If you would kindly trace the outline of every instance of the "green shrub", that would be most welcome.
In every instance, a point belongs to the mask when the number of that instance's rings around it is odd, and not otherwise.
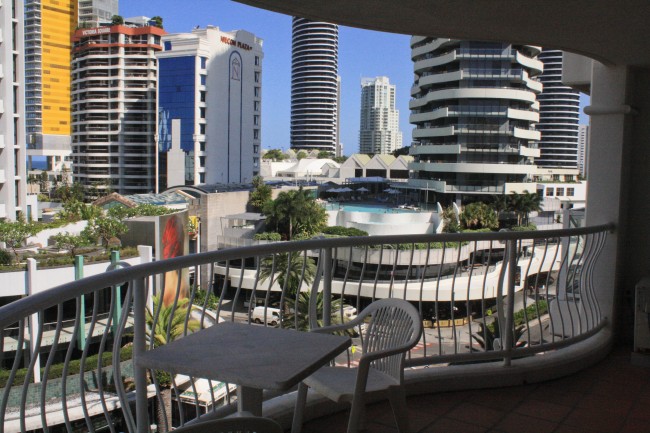
[[[58,363],[51,366],[48,375],[48,380],[55,379],[63,377],[63,371],[64,363]],[[85,370],[86,372],[98,369],[99,354],[87,357],[85,364]],[[24,368],[17,370],[12,386],[19,386],[24,383],[28,369]],[[81,370],[81,360],[71,360],[68,367],[68,376],[79,374]],[[120,361],[123,362],[132,358],[132,346],[124,346],[120,351]],[[4,388],[7,384],[8,379],[10,374],[10,370],[0,369],[0,388]],[[102,355],[102,369],[112,365],[112,352],[104,352]],[[45,372],[45,368],[41,368],[41,375],[43,376]]]
[[[516,226],[512,227],[511,230],[512,231],[518,232],[523,231],[533,231],[537,230],[537,226],[533,223],[529,223],[528,225]]]
[[[350,237],[355,236],[368,236],[368,232],[352,227],[333,226],[331,227],[327,227],[322,230],[322,233],[328,235],[333,235]]]
[[[11,265],[13,262],[13,255],[8,251],[4,249],[0,249],[0,265]]]
[[[264,233],[259,233],[255,234],[254,239],[257,240],[277,241],[281,241],[281,236],[279,233],[275,232],[262,232]]]

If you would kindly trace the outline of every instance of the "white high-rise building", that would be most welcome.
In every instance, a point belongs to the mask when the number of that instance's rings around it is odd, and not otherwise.
[[[23,20],[24,8],[22,0],[15,0],[0,3],[0,183],[0,218],[15,220],[19,211],[30,217],[26,202],[26,156],[24,114],[24,71]]]
[[[362,78],[361,83],[361,109],[359,143],[359,152],[369,154],[384,154],[391,153],[395,150],[402,147],[402,134],[399,128],[399,112],[395,107],[395,100],[396,90],[395,85],[390,85],[388,77],[378,77],[374,78]]]
[[[118,14],[118,6],[119,0],[79,0],[78,7],[78,21],[80,26],[89,28],[101,26],[111,22],[113,16]]]
[[[261,127],[261,113],[263,41],[252,33],[242,30],[225,32],[214,26],[209,26],[205,29],[196,29],[189,33],[168,34],[163,37],[164,50],[156,55],[159,63],[158,122],[158,190],[164,190],[173,186],[224,183],[250,183],[260,169]]]
[[[587,169],[586,162],[588,158],[589,126],[582,124],[578,126],[578,168],[581,176],[586,178],[587,173]]]
[[[338,145],[338,97],[339,81],[337,73],[338,69],[338,25],[294,17],[292,29],[292,68],[290,145],[293,150],[322,150],[336,153]]]
[[[538,144],[540,155],[535,161],[538,166],[545,168],[576,169],[578,165],[578,132],[579,110],[579,92],[563,84],[562,77],[563,52],[558,50],[549,50],[543,49],[538,58],[544,65],[544,72],[538,77],[543,86],[543,92],[538,95],[540,119],[537,129],[541,132],[541,140]]]
[[[73,125],[73,181],[80,183],[92,198],[108,188],[122,194],[130,194],[152,192],[155,188],[155,167],[156,157],[154,137],[156,129],[156,87],[158,82],[155,52],[162,50],[161,37],[164,33],[163,29],[149,25],[143,26],[127,18],[125,24],[77,30],[73,36],[72,87]]]
[[[410,154],[416,159],[408,168],[412,171],[409,187],[426,191],[428,200],[462,203],[471,196],[505,194],[534,190],[530,183],[538,173],[532,159],[539,156],[537,145],[541,133],[534,128],[539,119],[537,96],[542,90],[542,86],[534,77],[542,73],[543,65],[536,57],[541,49],[535,46],[442,39],[415,36],[411,40],[412,58],[414,62],[415,83],[411,91],[410,122],[415,126]]]

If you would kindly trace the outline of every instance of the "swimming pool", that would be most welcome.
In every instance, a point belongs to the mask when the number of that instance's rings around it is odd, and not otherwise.
[[[340,210],[348,212],[358,212],[381,213],[412,213],[418,211],[411,209],[400,208],[378,204],[351,204],[346,203],[342,204],[339,204]]]

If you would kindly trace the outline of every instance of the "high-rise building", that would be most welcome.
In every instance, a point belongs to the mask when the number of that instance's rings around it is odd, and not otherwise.
[[[205,29],[196,29],[189,33],[170,34],[163,37],[164,51],[156,54],[159,62],[158,153],[158,186],[161,191],[171,186],[222,183],[250,183],[253,177],[259,173],[261,140],[262,50],[262,40],[251,33],[243,30],[225,32],[214,26],[209,26]]]
[[[589,130],[589,126],[583,124],[578,126],[578,166],[579,172],[581,176],[586,178],[587,173],[587,169],[586,162],[588,159],[588,152]]]
[[[81,183],[90,197],[108,188],[122,194],[141,193],[155,191],[155,146],[157,66],[155,52],[162,49],[161,38],[165,31],[157,27],[142,24],[141,19],[133,20],[126,19],[125,25],[119,25],[77,30],[73,36],[72,88],[73,100],[73,181]]]
[[[23,0],[15,0],[0,3],[0,217],[15,221],[18,210],[29,216],[26,201],[26,186],[24,110],[23,13]]]
[[[541,134],[534,128],[539,119],[537,96],[543,86],[533,78],[542,72],[543,64],[535,59],[541,48],[527,45],[465,41],[414,36],[411,41],[415,78],[410,105],[411,112],[410,121],[415,126],[410,154],[416,158],[409,168],[412,172],[409,187],[427,191],[428,198],[446,203],[472,200],[471,196],[503,194],[535,190],[529,183],[537,173],[532,159],[540,155],[536,144]]]
[[[538,144],[540,151],[540,157],[536,159],[536,164],[540,167],[549,168],[576,169],[578,165],[578,132],[579,110],[579,92],[562,84],[562,61],[563,55],[562,51],[543,49],[538,58],[544,63],[544,71],[539,78],[544,90],[538,95],[540,118],[537,128],[541,133],[541,140]]]
[[[112,17],[118,14],[118,4],[119,0],[79,0],[78,8],[78,20],[80,27],[87,28],[92,28],[111,23]]]
[[[30,168],[32,157],[46,157],[48,164],[46,169],[58,173],[64,165],[69,166],[71,150],[71,69],[72,35],[77,25],[77,0],[25,0],[25,92],[26,98],[25,103],[27,142],[27,153]]]
[[[322,150],[335,153],[338,145],[338,94],[339,82],[337,73],[338,69],[338,25],[294,17],[292,28],[292,67],[290,145],[294,150]]]
[[[361,109],[359,143],[359,152],[369,154],[384,154],[391,153],[395,150],[402,147],[402,134],[399,128],[399,112],[395,107],[396,87],[389,83],[388,77],[378,77],[374,78],[362,78],[361,83]]]

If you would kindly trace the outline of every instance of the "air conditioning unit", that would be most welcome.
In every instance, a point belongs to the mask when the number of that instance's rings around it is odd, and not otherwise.
[[[635,364],[650,365],[650,277],[647,277],[638,282],[635,288],[635,312],[634,335],[634,351],[632,355],[632,359]]]

